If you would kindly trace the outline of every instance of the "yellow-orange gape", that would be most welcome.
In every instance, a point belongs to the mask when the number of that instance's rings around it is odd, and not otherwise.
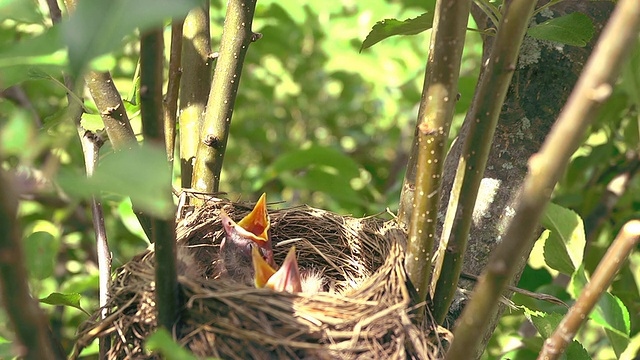
[[[297,262],[295,245],[289,251],[281,267],[277,271],[264,260],[259,251],[255,247],[252,251],[254,274],[254,285],[259,288],[266,287],[278,291],[285,291],[283,292],[314,294],[323,291],[324,285],[324,280],[321,271],[307,271],[301,272]]]
[[[252,211],[237,223],[232,220],[227,213],[222,210],[220,215],[225,234],[220,247],[220,276],[229,278],[235,281],[251,284],[253,283],[253,271],[252,250],[257,251],[259,257],[268,264],[275,268],[270,230],[270,220],[267,213],[266,204],[266,196],[264,193],[258,201]]]

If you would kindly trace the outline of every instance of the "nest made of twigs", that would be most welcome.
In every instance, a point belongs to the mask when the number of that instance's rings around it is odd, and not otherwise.
[[[384,221],[375,217],[356,219],[305,206],[288,209],[269,211],[276,263],[281,263],[292,244],[296,245],[300,267],[324,272],[329,291],[316,294],[293,294],[255,288],[215,278],[217,253],[223,233],[219,215],[221,207],[236,220],[245,215],[252,206],[217,199],[193,212],[178,224],[178,270],[182,311],[173,332],[176,341],[199,357],[212,356],[233,359],[328,359],[333,358],[356,359],[429,359],[442,357],[441,347],[437,345],[434,327],[424,321],[419,327],[412,323],[414,305],[408,291],[403,263],[405,234],[396,227],[394,221]],[[110,316],[98,321],[98,312],[81,332],[77,344],[78,351],[99,336],[113,335],[109,358],[127,359],[154,358],[143,349],[145,339],[156,330],[154,287],[154,258],[152,250],[148,250],[119,269],[111,289],[111,300],[107,306]]]

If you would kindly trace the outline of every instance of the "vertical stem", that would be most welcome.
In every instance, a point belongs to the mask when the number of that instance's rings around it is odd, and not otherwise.
[[[446,358],[450,360],[468,359],[472,357],[479,340],[478,333],[483,333],[490,320],[489,316],[498,305],[498,298],[515,272],[515,266],[520,258],[530,251],[534,230],[558,180],[566,168],[570,158],[579,145],[587,128],[594,118],[603,102],[611,95],[616,77],[640,31],[640,3],[636,0],[620,0],[601,36],[563,110],[538,154],[534,155],[529,161],[529,172],[524,182],[514,217],[501,242],[493,253],[488,266],[477,285],[470,302],[465,308],[454,333],[454,340]],[[521,0],[513,0],[512,7]]]
[[[209,193],[218,191],[221,171],[233,110],[241,76],[244,59],[249,46],[251,42],[256,40],[260,37],[251,31],[252,22],[256,4],[256,0],[229,0],[223,30],[220,47],[220,52],[207,105],[207,109],[198,147],[192,182],[192,188],[198,191]]]
[[[212,62],[210,58],[211,48],[210,44],[209,13],[209,1],[205,0],[203,5],[191,11],[187,16],[184,23],[183,32],[182,58],[184,63],[190,65],[183,68],[180,91],[180,109],[179,124],[181,171],[181,188],[191,188],[193,170],[200,134],[200,130],[204,121],[204,116],[207,100],[211,86]]]
[[[164,142],[162,105],[163,67],[164,58],[163,51],[163,35],[162,28],[155,28],[142,35],[141,42],[140,74],[141,88],[140,96],[144,139],[147,144],[163,146]],[[151,240],[155,245],[156,304],[158,313],[158,324],[171,331],[176,319],[178,303],[177,278],[175,263],[176,259],[176,252],[174,224],[174,219],[164,219],[154,216],[151,220]],[[171,178],[165,180],[170,183]],[[166,196],[172,196],[168,192]]]
[[[508,5],[499,27],[486,72],[482,78],[470,110],[469,118],[475,120],[470,122],[469,133],[464,143],[462,153],[460,157],[441,239],[439,254],[445,255],[439,257],[435,268],[441,270],[440,276],[434,279],[436,283],[433,301],[433,315],[437,322],[442,323],[454,296],[459,279],[470,229],[473,212],[480,184],[484,173],[497,123],[515,67],[520,47],[528,26],[528,21],[537,1],[525,0],[514,0]]]
[[[165,145],[168,159],[170,163],[173,163],[175,148],[176,126],[177,108],[181,74],[182,43],[184,19],[173,19],[171,27],[171,42],[167,89],[164,101],[164,123]]]
[[[54,339],[49,329],[48,323],[36,300],[32,298],[30,294],[22,244],[20,237],[20,230],[17,224],[17,198],[9,183],[4,171],[0,167],[0,235],[0,287],[2,293],[2,301],[12,327],[15,331],[18,357],[30,360],[51,359],[62,359],[66,358],[60,346]]]
[[[419,295],[419,302],[425,301],[428,293],[428,287],[431,271],[431,261],[437,222],[437,215],[440,199],[441,177],[446,151],[446,145],[453,116],[458,85],[459,72],[471,1],[466,0],[451,2],[439,0],[436,4],[434,24],[431,40],[429,60],[426,67],[431,70],[426,72],[422,98],[420,105],[416,135],[418,144],[416,186],[409,226],[409,238],[405,266],[409,276]]]
[[[108,312],[106,305],[110,298],[111,262],[111,253],[109,248],[105,225],[102,205],[97,197],[93,196],[91,200],[91,206],[93,225],[96,238],[96,244],[99,274],[99,304],[102,309],[101,315],[101,319],[107,318]],[[100,148],[104,143],[104,139],[91,132],[87,131],[81,126],[80,122],[83,110],[80,105],[73,101],[73,93],[67,93],[69,111],[75,123],[77,129],[83,152],[87,177],[92,177],[98,162]],[[61,22],[61,11],[56,0],[47,0],[53,24]],[[107,354],[110,347],[110,339],[107,335],[99,338],[99,360],[107,359]],[[73,80],[68,76],[64,75],[64,79],[66,87],[73,91],[74,87]],[[82,84],[82,80],[78,83]]]

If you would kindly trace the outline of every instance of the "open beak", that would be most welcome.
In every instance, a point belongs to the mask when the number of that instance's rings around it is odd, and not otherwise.
[[[247,235],[256,241],[268,241],[268,231],[270,227],[270,222],[268,216],[266,205],[266,194],[263,193],[251,212],[238,222],[239,226],[248,233]]]
[[[265,261],[257,247],[253,247],[252,252],[252,256],[254,272],[254,283],[257,288],[262,288],[266,286],[268,281],[277,271],[272,267]]]
[[[266,207],[266,194],[262,194],[252,211],[236,224],[223,210],[220,214],[223,226],[227,236],[225,241],[237,242],[235,248],[239,248],[247,259],[252,256],[251,252],[251,243],[258,246],[262,255],[268,264],[274,267],[273,253],[271,239],[269,234],[270,222]],[[222,246],[227,245],[223,242]]]
[[[302,292],[302,290],[300,274],[296,258],[295,245],[289,251],[280,269],[273,274],[267,281],[265,286],[273,289],[277,291],[285,291],[293,293]]]

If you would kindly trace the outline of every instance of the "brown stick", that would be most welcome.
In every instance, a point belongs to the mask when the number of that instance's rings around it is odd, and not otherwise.
[[[579,329],[587,320],[590,313],[601,296],[611,284],[617,274],[640,239],[640,220],[633,220],[626,223],[596,268],[591,279],[582,291],[575,304],[571,307],[554,332],[545,342],[537,360],[553,360],[560,357],[574,337]]]

